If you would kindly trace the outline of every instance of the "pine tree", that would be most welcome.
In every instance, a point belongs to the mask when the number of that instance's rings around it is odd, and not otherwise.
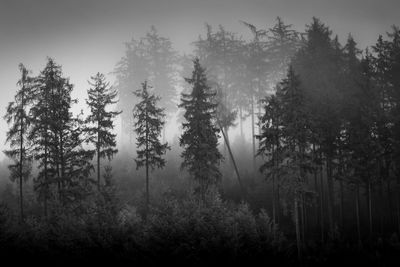
[[[156,168],[163,168],[166,162],[163,156],[169,148],[168,143],[161,143],[159,139],[162,130],[165,123],[164,118],[165,118],[164,109],[157,107],[157,103],[161,99],[148,91],[149,87],[146,80],[142,85],[142,89],[136,91],[135,94],[141,101],[137,104],[136,104],[133,112],[133,116],[136,121],[134,124],[137,137],[137,157],[135,160],[137,168],[145,167],[146,171],[146,211],[148,211],[149,201],[150,203],[149,180],[149,167],[152,171]]]
[[[192,92],[189,94],[182,94],[180,107],[185,109],[184,119],[187,121],[182,124],[184,131],[180,138],[180,144],[184,149],[181,155],[183,159],[182,168],[186,168],[198,183],[199,185],[198,191],[204,202],[205,196],[208,189],[219,181],[221,174],[218,167],[223,157],[218,150],[219,129],[215,126],[216,120],[216,111],[217,105],[213,99],[217,93],[212,91],[208,84],[204,68],[201,66],[198,57],[194,61],[194,68],[191,78],[185,79],[192,87]]]
[[[336,226],[334,178],[337,173],[337,166],[335,163],[338,159],[338,141],[340,138],[343,121],[341,115],[344,101],[342,100],[344,86],[343,81],[343,62],[340,44],[331,38],[332,33],[330,29],[317,18],[313,18],[312,24],[307,25],[306,34],[307,38],[303,46],[296,54],[292,63],[295,70],[302,82],[305,92],[308,107],[312,116],[312,134],[314,142],[319,152],[324,156],[324,161],[327,180],[327,210],[329,226],[329,232],[331,235],[335,233]]]
[[[82,145],[84,140],[81,138],[83,125],[81,118],[74,118],[71,109],[71,105],[77,101],[71,98],[73,86],[68,79],[63,77],[61,66],[56,64],[53,60],[49,58],[46,66],[39,76],[35,78],[33,89],[33,104],[31,109],[32,117],[31,122],[32,126],[29,133],[29,140],[32,142],[35,159],[39,161],[39,171],[38,175],[34,181],[35,186],[34,189],[38,193],[39,199],[43,201],[45,217],[48,213],[48,200],[58,200],[61,205],[73,204],[83,199],[88,188],[88,177],[92,168],[90,161],[90,154],[83,149]]]
[[[48,216],[48,200],[53,197],[52,190],[52,185],[58,182],[57,177],[59,173],[57,168],[58,156],[58,138],[55,130],[58,125],[58,110],[59,106],[56,94],[57,90],[64,85],[65,80],[62,76],[61,66],[57,65],[51,58],[48,58],[47,64],[36,79],[35,77],[33,95],[34,99],[31,111],[32,115],[32,127],[29,133],[29,140],[34,144],[33,149],[35,160],[39,161],[38,167],[39,172],[34,182],[34,188],[38,195],[39,200],[43,200],[44,215]]]
[[[282,152],[282,148],[281,144],[282,140],[282,120],[281,99],[275,95],[267,96],[264,101],[264,114],[262,115],[260,120],[261,134],[256,136],[259,141],[259,146],[257,156],[261,156],[264,161],[260,168],[260,172],[265,173],[267,179],[272,180],[272,218],[275,225],[277,222],[277,212],[279,212],[279,203],[276,203],[276,184],[279,184],[280,179],[279,166],[279,162],[281,162]]]
[[[312,164],[309,150],[310,144],[310,120],[309,111],[306,105],[306,97],[299,78],[295,73],[290,65],[286,78],[285,77],[279,85],[276,97],[269,97],[265,106],[265,113],[262,119],[262,134],[259,136],[260,142],[259,154],[267,157],[266,161],[261,167],[260,171],[268,171],[270,168],[270,175],[278,175],[288,198],[294,203],[293,210],[296,233],[298,256],[302,258],[302,241],[305,237],[304,228],[305,224],[304,215],[305,210],[304,205],[304,199],[307,192],[305,180],[307,175],[312,171]]]
[[[101,159],[106,157],[109,161],[118,151],[116,148],[116,134],[112,133],[114,126],[113,119],[122,112],[106,110],[109,106],[118,102],[116,99],[117,93],[109,84],[106,80],[104,74],[97,73],[96,75],[91,77],[91,81],[89,81],[91,88],[88,89],[88,98],[86,102],[90,109],[90,113],[85,122],[88,124],[85,130],[88,136],[87,142],[94,145],[95,149],[91,152],[96,155],[97,165],[97,183],[98,189],[100,189],[101,183]]]
[[[21,73],[21,77],[17,84],[20,87],[15,96],[14,101],[9,103],[6,113],[4,117],[7,123],[12,125],[7,132],[6,142],[10,143],[10,149],[3,152],[13,161],[13,164],[9,165],[10,175],[11,180],[13,181],[17,180],[19,184],[20,220],[24,220],[23,189],[23,184],[29,177],[31,169],[31,162],[32,158],[29,149],[29,144],[26,142],[29,124],[29,118],[28,109],[31,102],[31,89],[32,79],[29,75],[28,71],[23,64],[19,64],[19,69]]]
[[[296,207],[299,206],[302,216],[302,229],[305,225],[304,216],[304,194],[306,193],[305,180],[307,174],[311,172],[312,168],[311,159],[309,154],[310,120],[309,111],[306,105],[306,97],[298,76],[294,72],[290,65],[287,76],[281,83],[280,90],[283,114],[282,115],[282,130],[284,138],[283,143],[286,165],[283,169],[289,177],[293,176],[288,182],[288,189],[294,197],[295,219],[296,224],[297,240],[300,237],[299,230],[300,221]],[[301,252],[302,242],[298,241],[299,257],[301,257]],[[303,229],[303,239],[306,237]]]

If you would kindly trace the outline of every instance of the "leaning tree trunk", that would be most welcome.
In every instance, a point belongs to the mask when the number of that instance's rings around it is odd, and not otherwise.
[[[230,156],[230,158],[233,164],[237,177],[239,185],[241,189],[242,195],[242,199],[245,200],[246,196],[246,194],[238,169],[237,165],[230,147],[229,141],[225,132],[219,123],[219,126],[223,135],[224,140]]]

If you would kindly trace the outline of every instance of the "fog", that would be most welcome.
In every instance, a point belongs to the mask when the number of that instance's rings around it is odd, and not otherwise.
[[[240,20],[249,22],[259,27],[271,26],[278,15],[288,24],[293,24],[295,30],[303,30],[305,25],[309,23],[312,16],[319,16],[343,41],[349,33],[354,33],[359,46],[363,48],[374,43],[378,35],[387,31],[390,25],[399,23],[396,0],[375,1],[371,0],[365,1],[356,0],[348,1],[326,1],[308,0],[304,1],[256,0],[245,1],[233,0],[206,1],[182,0],[162,1],[131,1],[123,0],[111,1],[61,1],[41,0],[33,2],[28,0],[0,0],[0,79],[2,83],[1,89],[0,110],[4,111],[8,102],[12,100],[18,77],[17,64],[23,63],[36,74],[44,67],[47,55],[54,58],[63,68],[65,74],[75,86],[74,94],[81,102],[75,108],[78,112],[83,106],[88,86],[87,80],[98,71],[106,74],[111,82],[116,78],[111,74],[116,64],[124,54],[124,43],[130,40],[144,35],[151,25],[155,25],[161,35],[170,38],[175,49],[181,53],[190,53],[193,49],[192,43],[200,34],[204,34],[204,24],[208,23],[214,26],[223,25],[227,30],[235,32],[247,39],[251,38],[251,33],[241,24]],[[0,134],[0,146],[2,150],[6,147],[4,134]],[[4,121],[0,121],[0,129],[4,132],[7,126]]]
[[[103,262],[111,264],[156,264],[169,261],[178,264],[235,264],[276,263],[280,265],[370,264],[385,266],[398,259],[400,243],[400,82],[399,78],[400,60],[400,3],[395,0],[171,0],[167,1],[89,0],[53,1],[49,0],[0,0],[0,116],[0,180],[0,249],[0,256],[47,263],[58,261],[64,264]]]

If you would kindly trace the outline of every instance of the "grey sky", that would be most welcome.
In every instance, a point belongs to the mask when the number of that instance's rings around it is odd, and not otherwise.
[[[297,30],[304,30],[304,26],[310,22],[312,16],[318,17],[329,26],[343,41],[351,31],[361,48],[372,45],[380,34],[384,34],[393,24],[400,25],[400,0],[337,0],[333,1],[323,0],[166,0],[108,0],[72,0],[68,1],[48,0],[0,0],[0,115],[4,114],[6,105],[13,97],[18,77],[18,65],[21,61],[36,74],[44,67],[46,56],[50,56],[63,66],[64,73],[71,78],[71,82],[75,84],[75,95],[83,99],[87,88],[87,78],[97,72],[109,73],[124,53],[124,42],[143,35],[154,24],[161,34],[170,38],[178,50],[189,52],[191,48],[190,43],[195,40],[199,34],[203,34],[205,21],[215,26],[222,24],[229,30],[248,36],[247,30],[240,24],[239,20],[248,21],[260,27],[271,26],[277,16],[281,16],[285,22],[293,24]],[[6,124],[0,121],[0,149],[3,149]]]

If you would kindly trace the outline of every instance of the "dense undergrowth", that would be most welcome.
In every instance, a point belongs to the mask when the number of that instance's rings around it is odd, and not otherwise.
[[[31,216],[26,218],[24,223],[18,223],[18,218],[6,205],[0,205],[0,251],[2,259],[8,259],[17,264],[27,261],[37,264],[68,265],[102,263],[100,264],[125,265],[139,264],[156,265],[171,263],[182,265],[225,264],[229,265],[246,264],[256,265],[263,263],[272,266],[282,266],[302,264],[307,266],[320,265],[335,265],[353,263],[368,265],[388,266],[398,259],[400,244],[396,236],[386,240],[371,241],[362,245],[339,239],[323,244],[311,241],[304,246],[304,254],[302,262],[298,262],[295,244],[290,234],[286,236],[275,226],[264,210],[256,214],[245,203],[237,204],[224,201],[216,194],[208,196],[205,204],[194,197],[179,197],[167,194],[156,199],[147,214],[139,202],[137,206],[129,205],[122,205],[114,201],[105,201],[104,195],[97,194],[80,205],[67,208],[55,205],[51,207],[51,212],[46,220],[39,216]]]

